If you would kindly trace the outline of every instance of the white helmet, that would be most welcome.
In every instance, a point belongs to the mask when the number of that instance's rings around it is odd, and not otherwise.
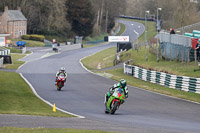
[[[61,67],[60,71],[65,71],[65,68],[63,67]]]

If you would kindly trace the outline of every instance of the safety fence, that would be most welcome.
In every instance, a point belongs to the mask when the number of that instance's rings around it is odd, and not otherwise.
[[[0,55],[9,55],[10,53],[10,49],[7,49],[3,47],[1,47],[0,50]]]
[[[184,47],[189,47],[193,46],[190,44],[192,43],[191,38],[186,36],[174,34],[170,34],[165,32],[160,32],[159,35],[159,39],[161,43],[165,42],[174,44],[179,45],[186,46]]]
[[[153,83],[154,83],[171,88],[181,90],[188,92],[192,92],[200,94],[200,78],[196,78],[183,76],[179,76],[168,74],[166,73],[149,70],[144,69],[140,67],[135,66],[124,63],[124,73],[128,75],[132,76],[139,79]]]
[[[51,41],[44,39],[45,47],[52,47],[52,43],[53,44]]]
[[[0,67],[2,67],[4,58],[2,56],[0,59]]]
[[[185,62],[197,61],[196,55],[196,51],[194,49],[194,41],[192,41],[192,38],[187,36],[174,34],[170,34],[165,32],[160,32],[159,35],[159,49],[158,54],[159,58],[161,55],[161,61],[162,59],[169,60],[173,60]],[[155,55],[157,55],[157,48],[154,46],[156,43],[155,39],[154,41],[150,41],[149,48],[150,52]],[[196,46],[196,43],[195,44]]]

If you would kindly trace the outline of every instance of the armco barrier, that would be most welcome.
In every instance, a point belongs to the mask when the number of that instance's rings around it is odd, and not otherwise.
[[[200,94],[200,78],[196,78],[183,76],[178,76],[165,73],[161,72],[153,71],[144,69],[136,66],[130,65],[124,63],[124,73],[128,75],[132,76],[139,79],[153,83],[154,83],[171,88],[181,90],[188,92],[192,92]]]

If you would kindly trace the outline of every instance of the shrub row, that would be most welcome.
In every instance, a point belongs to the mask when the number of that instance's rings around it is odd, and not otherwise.
[[[30,40],[39,41],[44,42],[42,41],[46,38],[42,35],[24,35],[23,34],[22,39],[26,40]]]

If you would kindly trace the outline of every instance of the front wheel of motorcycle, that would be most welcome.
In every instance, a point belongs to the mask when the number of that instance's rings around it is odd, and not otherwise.
[[[61,81],[59,85],[57,88],[58,91],[61,91],[62,85]]]
[[[112,104],[111,113],[112,114],[114,114],[117,109],[118,105],[118,104],[117,100],[114,104],[113,106]]]

